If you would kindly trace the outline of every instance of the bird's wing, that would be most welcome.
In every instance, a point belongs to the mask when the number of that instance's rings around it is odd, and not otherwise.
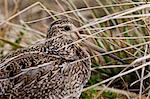
[[[44,42],[38,42],[33,45],[32,45],[29,47],[22,48],[15,50],[17,51],[11,51],[13,52],[9,53],[5,56],[0,59],[0,63],[4,62],[5,60],[16,56],[20,54],[25,52],[36,51],[41,50],[39,49],[43,48],[43,44],[46,42],[42,41]]]
[[[25,86],[30,84],[34,81],[40,80],[43,77],[47,74],[50,76],[54,75],[60,68],[59,66],[62,64],[60,57],[55,55],[47,55],[46,53],[34,52],[24,52],[14,57],[7,59],[2,63],[0,65],[0,95],[7,93],[9,93],[13,90],[16,90],[18,88],[23,88]]]
[[[1,63],[5,61],[6,59],[11,58],[20,54],[24,52],[29,52],[29,49],[27,48],[22,48],[18,49],[16,51],[12,51],[12,52],[7,54],[7,55],[2,57],[0,60]]]

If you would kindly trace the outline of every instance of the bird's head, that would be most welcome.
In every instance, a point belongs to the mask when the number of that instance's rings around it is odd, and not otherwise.
[[[76,40],[78,36],[77,37],[77,33],[78,32],[72,31],[76,29],[76,28],[75,24],[74,26],[71,20],[67,19],[59,19],[59,20],[52,22],[48,31],[47,38],[48,39],[49,39],[56,36],[63,36],[68,39]]]

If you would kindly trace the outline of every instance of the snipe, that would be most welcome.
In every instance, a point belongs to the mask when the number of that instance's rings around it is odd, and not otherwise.
[[[84,86],[87,82],[90,76],[91,71],[90,70],[91,63],[90,58],[88,53],[77,44],[73,44],[73,43],[76,39],[76,32],[72,31],[72,30],[76,28],[68,19],[62,19],[56,21],[52,23],[48,31],[47,36],[45,40],[27,48],[18,49],[18,50],[13,52],[9,54],[1,60],[0,69],[0,99],[7,99],[5,98],[14,99],[78,99]],[[85,60],[79,61],[77,61],[82,59],[86,59]]]

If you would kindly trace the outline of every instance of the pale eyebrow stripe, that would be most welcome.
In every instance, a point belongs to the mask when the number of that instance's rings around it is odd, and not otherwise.
[[[60,26],[71,25],[69,26],[73,25],[69,23],[70,24],[64,23],[66,24],[57,24],[52,26],[52,27],[55,26]]]

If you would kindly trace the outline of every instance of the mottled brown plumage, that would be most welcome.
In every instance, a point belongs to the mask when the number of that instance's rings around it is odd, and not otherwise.
[[[90,58],[88,53],[84,50],[77,44],[71,44],[76,40],[75,35],[77,34],[71,30],[75,28],[76,28],[71,22],[66,19],[62,19],[64,20],[58,20],[52,23],[49,30],[48,31],[46,39],[43,41],[33,45],[27,48],[19,49],[9,54],[1,60],[0,69],[0,99],[2,99],[8,97],[13,99],[17,98],[18,99],[22,99],[26,98],[33,99],[78,99],[84,86],[87,82],[90,76],[90,67],[91,63]],[[85,60],[79,61],[77,61],[83,59],[86,58]]]

